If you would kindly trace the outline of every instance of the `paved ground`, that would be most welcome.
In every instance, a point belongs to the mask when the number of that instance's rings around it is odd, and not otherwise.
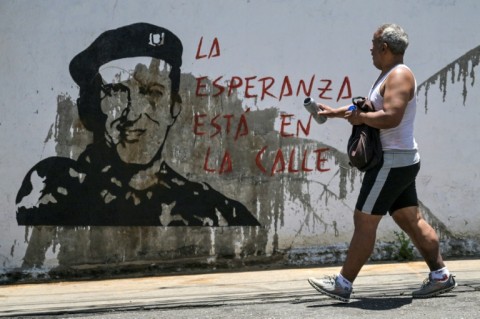
[[[421,262],[386,264],[372,264],[365,266],[355,283],[352,302],[345,304],[337,302],[316,292],[305,280],[310,276],[320,277],[337,273],[338,267],[307,268],[195,275],[164,276],[144,278],[38,284],[8,285],[0,287],[0,317],[85,318],[252,318],[394,318],[401,316],[408,318],[462,318],[480,318],[480,260],[458,260],[448,262],[449,269],[457,276],[459,287],[452,292],[436,298],[421,300],[411,298],[410,293],[420,285],[427,273],[427,267]]]

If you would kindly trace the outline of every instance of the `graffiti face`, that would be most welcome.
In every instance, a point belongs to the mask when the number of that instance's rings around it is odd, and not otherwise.
[[[115,147],[121,159],[127,163],[148,164],[162,148],[166,138],[168,127],[172,125],[174,120],[170,112],[170,89],[171,85],[168,76],[159,70],[160,61],[153,58],[148,68],[144,63],[138,63],[132,73],[112,65],[113,70],[119,70],[115,77],[116,81],[102,85],[101,96],[101,110],[107,117],[105,128],[106,139],[111,146]],[[107,75],[103,75],[104,80]]]
[[[179,92],[182,45],[178,38],[165,28],[143,23],[138,23],[102,33],[87,49],[75,56],[69,66],[72,77],[79,86],[78,113],[85,127],[93,132],[93,141],[76,159],[57,156],[44,159],[35,165],[27,174],[17,195],[17,220],[20,225],[126,226],[260,226],[259,222],[243,204],[225,196],[205,183],[191,181],[180,175],[167,164],[162,152],[169,131],[180,111],[181,98]],[[24,205],[24,198],[31,198],[35,205]],[[163,60],[168,66],[159,67]],[[135,63],[128,65],[134,59]]]

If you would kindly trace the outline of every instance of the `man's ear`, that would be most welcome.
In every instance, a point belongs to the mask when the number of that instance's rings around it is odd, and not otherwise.
[[[386,51],[388,48],[388,44],[384,42],[382,44],[382,51]]]

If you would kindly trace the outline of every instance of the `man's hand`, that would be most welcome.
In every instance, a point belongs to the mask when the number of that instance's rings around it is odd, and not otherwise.
[[[333,118],[338,117],[340,118],[345,116],[345,113],[348,107],[333,108],[325,104],[318,103],[318,107],[322,110],[318,112],[319,115],[324,116],[328,118]]]
[[[355,111],[346,111],[344,117],[351,125],[359,125],[364,124],[364,117],[366,113],[362,112],[358,110],[353,110]]]

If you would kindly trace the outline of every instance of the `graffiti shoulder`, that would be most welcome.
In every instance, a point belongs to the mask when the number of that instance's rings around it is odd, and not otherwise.
[[[206,183],[202,183],[204,192],[207,196],[204,197],[214,204],[214,210],[218,224],[215,226],[260,226],[260,224],[252,212],[250,212],[245,205],[238,201],[228,197],[216,190]]]
[[[51,157],[41,161],[34,166],[26,175],[17,194],[16,201],[17,208],[32,208],[42,204],[57,203],[59,198],[71,195],[72,189],[77,185],[82,183],[85,176],[78,168],[77,164],[73,159],[58,157]]]

